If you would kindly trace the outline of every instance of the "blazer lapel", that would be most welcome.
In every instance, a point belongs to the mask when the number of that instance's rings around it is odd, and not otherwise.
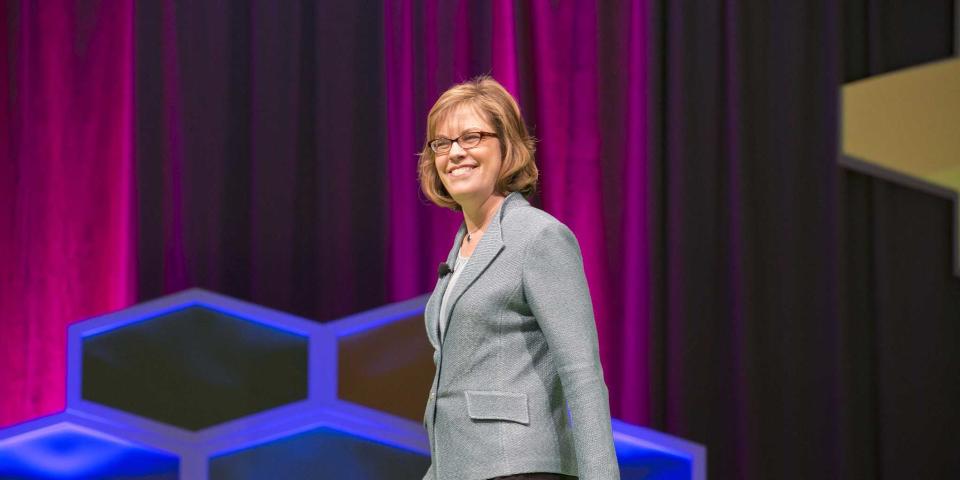
[[[516,201],[525,202],[521,194],[517,192],[513,192],[505,198],[473,253],[456,283],[449,299],[449,311],[453,312],[457,302],[467,290],[487,268],[504,247],[502,236],[501,219],[508,204]],[[455,243],[451,255],[455,259],[465,226],[463,227]],[[452,317],[447,322],[447,330],[451,329]],[[437,308],[439,316],[439,304]]]
[[[435,289],[435,293],[431,298],[433,301],[427,307],[426,313],[428,337],[429,341],[433,344],[434,348],[439,349],[440,344],[439,331],[439,323],[440,309],[443,296],[452,275],[448,274],[439,279]],[[455,265],[460,243],[466,232],[465,224],[462,222],[454,241],[453,246],[448,254],[446,262],[451,268]]]

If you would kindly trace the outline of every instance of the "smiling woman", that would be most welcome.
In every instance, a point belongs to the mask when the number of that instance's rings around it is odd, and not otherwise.
[[[428,115],[426,139],[419,163],[420,188],[435,204],[463,212],[464,219],[425,310],[427,336],[434,348],[435,375],[423,418],[430,440],[432,464],[424,479],[484,480],[494,478],[560,479],[572,476],[594,479],[620,478],[612,438],[607,391],[600,366],[596,329],[579,246],[571,231],[554,217],[530,205],[525,198],[535,190],[538,174],[534,159],[534,142],[528,133],[515,100],[498,82],[486,76],[452,87],[440,97]]]
[[[422,191],[436,204],[456,210],[464,210],[461,201],[469,202],[468,186],[461,187],[448,184],[448,166],[477,166],[484,156],[492,152],[497,153],[495,160],[498,165],[485,179],[496,178],[496,181],[486,186],[488,195],[495,192],[501,197],[512,191],[519,191],[527,196],[534,192],[539,173],[534,162],[535,142],[528,133],[516,102],[500,84],[488,77],[479,77],[472,81],[454,86],[441,95],[427,116],[427,141],[420,155],[419,174]],[[479,188],[482,184],[472,183],[473,188]],[[457,197],[447,188],[454,188]],[[498,164],[503,160],[503,168]]]

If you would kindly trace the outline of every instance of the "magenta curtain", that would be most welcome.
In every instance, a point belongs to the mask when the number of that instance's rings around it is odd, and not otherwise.
[[[536,203],[572,228],[580,241],[596,314],[603,362],[615,414],[631,422],[649,422],[649,389],[648,329],[650,312],[649,264],[647,104],[647,10],[644,2],[628,2],[606,10],[594,2],[530,2],[494,1],[482,11],[466,2],[388,0],[384,17],[387,115],[389,155],[389,253],[387,259],[390,299],[398,300],[429,291],[436,279],[436,263],[445,256],[462,216],[427,205],[415,182],[413,153],[421,149],[427,111],[440,93],[452,84],[482,73],[490,73],[520,100],[523,113],[538,140],[538,162],[542,179]]]
[[[135,275],[132,136],[133,92],[132,3],[127,1],[81,2],[53,0],[40,2],[2,2],[0,20],[0,126],[0,354],[0,426],[60,410],[64,405],[66,338],[67,324],[85,317],[124,307],[136,300]]]

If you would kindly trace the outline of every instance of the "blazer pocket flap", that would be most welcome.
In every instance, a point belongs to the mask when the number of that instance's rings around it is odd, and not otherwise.
[[[529,417],[526,394],[497,391],[465,391],[468,414],[471,419],[478,420],[499,420],[510,421],[529,425]]]

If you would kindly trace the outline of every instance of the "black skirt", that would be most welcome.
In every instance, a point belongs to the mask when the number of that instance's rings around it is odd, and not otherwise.
[[[553,473],[526,473],[524,474],[520,474],[495,477],[489,480],[574,480],[578,477],[574,477],[566,475]]]

